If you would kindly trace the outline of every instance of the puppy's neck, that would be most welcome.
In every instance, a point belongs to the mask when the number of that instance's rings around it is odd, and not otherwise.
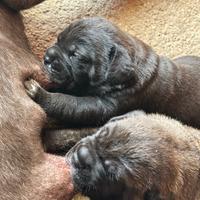
[[[153,77],[151,77],[150,81],[145,82],[146,87],[143,91],[142,96],[143,105],[147,111],[153,112],[155,111],[159,112],[163,112],[167,113],[165,109],[169,108],[170,102],[170,101],[174,101],[179,90],[177,84],[181,78],[180,72],[178,66],[172,61],[169,58],[161,56],[157,56],[157,64],[155,70],[153,74]],[[153,98],[154,102],[151,102]]]
[[[135,75],[136,83],[133,87],[135,92],[133,98],[136,97],[137,105],[139,105],[139,108],[142,108],[150,112],[161,112],[168,107],[169,101],[174,98],[178,90],[177,85],[178,79],[181,79],[180,71],[177,65],[167,57],[160,56],[149,46],[140,40],[134,37],[129,38],[129,42],[128,46],[129,52],[132,62],[132,67],[134,71]]]

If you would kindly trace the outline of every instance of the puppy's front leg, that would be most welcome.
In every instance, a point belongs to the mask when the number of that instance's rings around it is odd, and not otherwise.
[[[91,97],[90,96],[86,97],[78,97],[65,94],[57,93],[50,93],[44,89],[34,80],[29,81],[25,82],[25,85],[28,95],[38,103],[46,112],[49,117],[55,118],[70,125],[74,124],[83,125],[101,125],[112,117],[116,115],[118,110],[118,101],[111,98]]]

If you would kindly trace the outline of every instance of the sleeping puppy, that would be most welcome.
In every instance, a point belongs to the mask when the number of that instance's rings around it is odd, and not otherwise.
[[[94,135],[84,138],[79,142],[67,153],[66,158],[67,162],[71,165],[71,171],[75,187],[79,191],[88,196],[93,200],[109,200],[113,199],[118,200],[200,200],[200,131],[184,125],[179,122],[161,115],[151,114],[147,115],[142,112],[136,111],[120,118],[116,118],[104,126],[98,131]]]
[[[192,56],[181,57],[172,61],[165,57],[157,55],[148,45],[124,32],[105,19],[95,18],[80,19],[69,26],[58,36],[58,40],[52,47],[48,49],[44,57],[45,70],[49,77],[58,86],[51,93],[44,90],[37,83],[33,81],[26,83],[26,87],[31,97],[44,108],[49,116],[58,119],[67,124],[90,125],[101,125],[112,117],[137,109],[142,109],[149,113],[156,112],[166,114],[187,124],[196,127],[200,127],[200,58]]]

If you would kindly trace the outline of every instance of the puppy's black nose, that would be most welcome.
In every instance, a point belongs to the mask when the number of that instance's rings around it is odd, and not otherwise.
[[[44,57],[44,64],[51,64],[56,58],[58,54],[57,51],[58,50],[54,47],[50,47],[52,48],[47,49],[46,53]]]
[[[92,153],[88,147],[86,146],[80,146],[76,151],[73,157],[73,162],[75,166],[75,167],[79,168],[83,168],[92,167],[92,166],[94,163],[94,159],[92,155]]]
[[[51,63],[52,61],[50,57],[46,55],[45,54],[44,61],[45,66],[46,65]]]

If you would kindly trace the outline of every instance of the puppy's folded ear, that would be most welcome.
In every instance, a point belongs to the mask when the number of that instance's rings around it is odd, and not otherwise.
[[[109,61],[111,65],[115,59],[115,58],[117,54],[117,49],[115,45],[114,45],[110,48],[109,57]]]
[[[115,44],[110,48],[109,55],[109,64],[106,76],[107,80],[108,81],[110,85],[114,85],[129,84],[129,85],[135,82],[134,75],[135,77],[134,69],[132,66],[132,61],[128,51],[126,48],[119,44]]]

